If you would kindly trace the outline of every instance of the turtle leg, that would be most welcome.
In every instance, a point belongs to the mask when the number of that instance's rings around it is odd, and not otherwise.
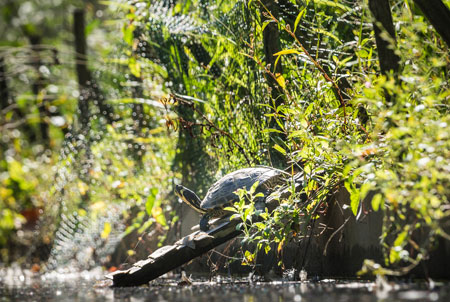
[[[202,231],[205,232],[209,230],[209,223],[210,215],[207,213],[203,215],[199,223],[201,232]]]

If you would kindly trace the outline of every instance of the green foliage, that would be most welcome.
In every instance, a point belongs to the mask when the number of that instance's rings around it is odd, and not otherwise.
[[[1,8],[0,29],[2,33],[0,53],[5,74],[0,74],[1,80],[6,79],[7,91],[1,91],[0,108],[3,117],[0,121],[0,239],[1,261],[7,263],[24,255],[12,255],[22,244],[31,245],[50,244],[61,220],[75,212],[88,212],[94,217],[104,215],[109,203],[126,203],[128,207],[123,216],[131,221],[136,208],[144,209],[147,200],[154,198],[151,215],[143,216],[136,229],[131,227],[127,230],[145,232],[151,225],[164,230],[174,221],[175,215],[165,198],[170,190],[169,182],[175,177],[170,170],[174,155],[174,135],[166,132],[161,103],[154,101],[162,91],[156,81],[149,84],[152,91],[138,91],[136,82],[128,80],[131,75],[139,73],[139,66],[130,58],[123,64],[121,37],[117,37],[114,21],[106,25],[105,16],[112,12],[99,3],[87,4],[83,1],[51,1],[47,4],[32,1],[9,1]],[[84,7],[86,14],[86,34],[88,38],[89,69],[97,89],[95,99],[79,98],[80,93],[76,79],[72,27],[72,14],[75,7]],[[77,106],[78,101],[89,101],[89,128],[82,125]],[[115,123],[107,123],[105,113],[98,107],[99,98],[116,110]],[[106,224],[100,236],[107,237],[115,231],[110,229],[112,224]],[[34,51],[30,42],[37,34],[39,51]],[[48,127],[48,138],[43,135],[42,126]],[[22,249],[30,255],[32,249]],[[35,235],[34,230],[39,230],[39,236]],[[30,212],[39,214],[30,217]]]
[[[39,1],[10,1],[1,10],[3,24],[12,25],[16,16],[20,26],[12,27],[1,43],[10,47],[4,53],[11,91],[18,109],[2,108],[5,118],[1,121],[0,196],[0,245],[6,244],[8,236],[24,222],[20,213],[27,208],[46,206],[46,213],[55,217],[66,211],[83,209],[100,210],[106,202],[128,202],[133,210],[127,232],[144,232],[152,228],[166,231],[177,222],[175,199],[170,191],[174,182],[205,189],[216,170],[219,176],[240,167],[264,164],[303,172],[303,186],[297,194],[292,183],[291,196],[281,199],[273,212],[257,213],[254,202],[259,196],[253,191],[239,191],[240,201],[231,209],[241,220],[246,242],[253,242],[258,250],[268,251],[274,243],[281,254],[284,244],[303,235],[327,204],[327,197],[341,184],[350,192],[349,212],[356,215],[364,198],[372,193],[371,210],[384,212],[384,220],[381,244],[385,250],[385,265],[410,267],[426,257],[439,236],[448,239],[449,197],[449,57],[448,48],[411,1],[394,1],[392,11],[397,37],[393,47],[400,58],[399,74],[380,75],[371,15],[365,1],[288,1],[197,1],[187,0],[170,7],[166,1],[104,1],[109,13],[119,18],[109,23],[110,33],[102,28],[103,23],[93,17],[99,7],[89,6],[89,21],[86,30],[95,59],[88,58],[105,102],[115,110],[115,121],[106,123],[104,114],[95,102],[89,103],[89,129],[83,129],[76,107],[78,97],[74,71],[60,65],[44,63],[53,60],[51,47],[42,52],[43,67],[37,69],[21,59],[26,51],[27,37],[49,28],[49,37],[42,37],[45,43],[59,45],[69,37],[69,29],[55,31],[51,25],[64,15],[53,12],[38,20],[32,12]],[[42,120],[49,125],[50,140],[44,141],[38,131]],[[256,251],[245,251],[243,263],[254,264]],[[39,92],[33,95],[31,85],[37,79],[44,80]],[[67,1],[57,11],[68,11],[66,6],[82,4],[78,1]],[[57,113],[44,119],[40,115],[43,108]],[[379,265],[367,262],[367,268],[382,273]],[[102,237],[111,232],[105,224]],[[17,66],[25,66],[20,75]],[[63,64],[70,60],[63,54]]]
[[[266,207],[264,211],[257,210],[255,203],[260,198],[264,197],[262,192],[255,193],[258,181],[248,191],[244,189],[240,189],[236,192],[239,197],[239,201],[235,203],[233,207],[224,208],[234,214],[229,219],[239,219],[241,222],[237,226],[244,234],[243,246],[247,243],[253,244],[255,247],[254,251],[245,250],[243,261],[243,265],[255,265],[256,255],[258,251],[262,250],[268,253],[274,244],[277,246],[277,253],[280,254],[283,248],[284,244],[299,232],[301,227],[305,227],[306,218],[302,214],[305,204],[299,205],[298,199],[294,192],[288,200],[284,200],[271,214]]]
[[[386,265],[392,265],[424,258],[437,236],[449,237],[443,227],[448,216],[448,112],[448,49],[420,15],[410,10],[411,3],[402,2],[393,7],[393,17],[398,26],[396,51],[400,56],[402,69],[399,75],[381,76],[378,68],[374,35],[371,25],[366,22],[372,20],[365,2],[360,2],[361,10],[333,1],[300,1],[287,12],[280,7],[266,6],[267,1],[250,1],[246,3],[238,2],[233,6],[223,2],[210,12],[219,22],[204,20],[199,12],[190,7],[185,12],[190,20],[184,30],[173,30],[173,24],[163,23],[157,37],[151,20],[145,28],[153,33],[148,40],[159,54],[151,61],[164,67],[164,72],[157,73],[167,82],[169,91],[185,95],[171,98],[173,102],[167,104],[168,110],[182,106],[193,108],[194,114],[187,119],[174,109],[167,117],[169,125],[189,131],[194,139],[203,140],[208,154],[216,160],[220,171],[259,163],[272,164],[276,154],[304,172],[305,185],[301,193],[306,195],[306,202],[300,203],[297,195],[280,201],[280,206],[272,213],[262,213],[260,222],[248,223],[255,209],[253,203],[237,203],[235,210],[241,218],[246,240],[257,242],[259,248],[267,249],[274,240],[280,247],[297,233],[287,221],[296,218],[294,225],[299,223],[302,216],[306,225],[319,215],[319,208],[326,205],[326,197],[342,182],[350,194],[350,210],[356,216],[361,200],[374,190],[373,210],[383,210],[385,217],[382,245],[386,247]],[[271,23],[276,25],[280,35],[275,64],[282,67],[282,73],[275,73],[276,67],[267,65],[263,33]],[[205,66],[188,46],[194,36],[211,56],[210,65]],[[143,19],[137,13],[130,17],[136,25],[145,26]],[[222,66],[220,76],[210,73],[213,63]],[[422,242],[415,242],[412,238],[419,230],[424,233]],[[200,31],[191,24],[206,22],[207,31]],[[167,10],[170,20],[181,20],[173,10]],[[255,254],[250,252],[245,257],[249,263]],[[244,194],[251,202],[253,194]],[[137,62],[147,62],[141,56]],[[350,87],[343,85],[344,78]],[[412,247],[413,253],[405,252]]]

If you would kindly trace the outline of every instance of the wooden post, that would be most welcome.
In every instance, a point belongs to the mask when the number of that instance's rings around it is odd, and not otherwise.
[[[261,2],[261,13],[264,21],[271,21],[264,29],[263,34],[263,42],[264,54],[266,66],[270,66],[269,70],[277,77],[282,75],[283,70],[282,65],[282,57],[277,62],[277,58],[274,54],[281,51],[280,42],[280,35],[277,23],[273,21],[268,12],[275,18],[278,18],[278,3],[273,0],[265,0]],[[270,142],[269,153],[272,165],[277,166],[285,166],[286,157],[272,147],[277,144],[283,146],[285,141],[287,140],[285,133],[280,133],[272,132],[270,135]],[[270,105],[275,107],[273,111],[275,114],[278,107],[284,103],[284,99],[285,97],[282,88],[276,79],[269,75],[266,76],[271,92],[271,97],[273,101]],[[281,130],[280,127],[274,118],[272,118],[269,127],[275,129]]]
[[[265,62],[268,66],[270,63],[270,71],[276,75],[278,74],[282,75],[282,63],[280,58],[275,66],[276,57],[273,55],[281,50],[279,38],[278,24],[272,21],[264,28],[263,35],[263,43],[265,59]],[[266,8],[276,19],[278,16],[278,12],[277,3],[272,0],[266,0],[261,2],[265,5],[261,9],[261,14],[266,15],[267,13]],[[272,95],[278,105],[281,104],[280,97],[280,93],[278,93],[279,86],[276,80],[268,76],[268,81],[273,90]],[[273,20],[270,16],[262,18],[266,21]]]
[[[379,59],[380,67],[383,74],[388,74],[391,70],[396,74],[399,70],[399,57],[395,53],[393,49],[395,46],[395,31],[392,19],[389,2],[388,0],[369,0],[369,7],[375,19],[374,26],[375,35]],[[387,32],[392,40],[391,41],[387,41],[380,36],[383,30]]]
[[[74,11],[74,27],[73,27],[75,39],[75,46],[76,54],[75,52],[76,68],[77,74],[80,94],[78,104],[81,127],[83,129],[87,129],[89,121],[89,106],[90,92],[88,88],[90,84],[91,79],[90,74],[87,68],[87,63],[86,40],[85,34],[84,13],[83,9],[78,9]]]
[[[84,12],[81,8],[74,11],[74,25],[73,29],[75,38],[75,48],[76,52],[75,56],[76,62],[76,68],[78,79],[80,94],[78,108],[79,106],[81,124],[85,130],[89,122],[89,102],[94,99],[99,108],[101,114],[106,118],[107,122],[111,124],[115,119],[112,107],[104,102],[104,97],[100,89],[97,84],[93,82],[90,72],[87,66],[87,48],[85,30]]]
[[[399,69],[399,64],[400,58],[395,54],[394,49],[396,45],[395,40],[395,32],[390,9],[389,0],[369,0],[369,7],[375,19],[373,23],[380,67],[382,74],[387,75],[392,71],[396,80]],[[385,99],[388,104],[392,103],[396,97],[390,95],[390,94],[386,88],[384,92]],[[388,41],[381,37],[383,30],[387,32],[392,41]]]
[[[40,69],[42,62],[40,54],[41,48],[41,36],[33,35],[27,35],[30,42],[32,54],[31,55],[31,63],[35,70],[37,74],[37,79],[33,82],[32,86],[32,90],[35,97],[38,102],[41,101],[41,102],[37,104],[40,116],[39,119],[39,125],[40,129],[41,137],[45,145],[49,146],[49,126],[46,121],[46,117],[50,116],[50,113],[47,108],[47,101],[44,95],[42,98],[40,94],[44,87],[44,82],[45,80],[41,73]]]
[[[0,57],[0,110],[4,110],[9,111],[5,108],[15,103],[14,97],[12,95],[9,91],[8,83],[8,79],[6,73],[7,71],[4,57]],[[36,135],[34,131],[26,121],[22,126],[22,132],[26,134],[30,142],[36,142]],[[19,108],[16,103],[11,109],[14,113],[16,119],[20,119],[25,120],[26,118],[25,114]],[[2,112],[2,116],[5,112]]]
[[[449,47],[450,47],[450,11],[448,7],[440,0],[414,0],[414,1],[427,18]]]
[[[7,108],[10,104],[8,87],[6,73],[5,61],[3,57],[1,55],[0,60],[0,110]]]

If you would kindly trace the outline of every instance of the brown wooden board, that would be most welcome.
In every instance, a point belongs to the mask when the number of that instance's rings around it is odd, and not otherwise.
[[[130,268],[126,270],[122,270],[114,272],[106,276],[113,281],[112,287],[138,286],[145,284],[170,271],[182,265],[227,241],[237,236],[241,233],[236,227],[239,221],[234,220],[230,221],[226,221],[218,226],[206,232],[202,232],[198,231],[184,237],[172,245],[164,246],[148,256],[148,259],[139,261]]]

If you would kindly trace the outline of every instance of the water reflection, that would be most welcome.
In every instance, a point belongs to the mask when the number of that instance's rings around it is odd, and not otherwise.
[[[99,273],[91,274],[86,274],[82,277],[70,280],[66,278],[65,282],[61,282],[56,279],[50,278],[45,279],[39,278],[31,279],[21,284],[17,282],[8,284],[4,278],[0,280],[0,302],[19,301],[107,301],[155,301],[159,302],[170,301],[182,302],[187,301],[224,301],[228,302],[239,301],[250,302],[263,301],[278,302],[293,301],[297,302],[314,301],[326,302],[333,301],[450,301],[450,283],[437,284],[431,291],[425,284],[397,284],[389,290],[379,291],[376,284],[371,282],[325,280],[317,282],[282,282],[256,283],[250,284],[244,281],[224,282],[195,282],[190,286],[179,286],[176,281],[158,280],[149,286],[126,288],[112,288],[95,286]]]

